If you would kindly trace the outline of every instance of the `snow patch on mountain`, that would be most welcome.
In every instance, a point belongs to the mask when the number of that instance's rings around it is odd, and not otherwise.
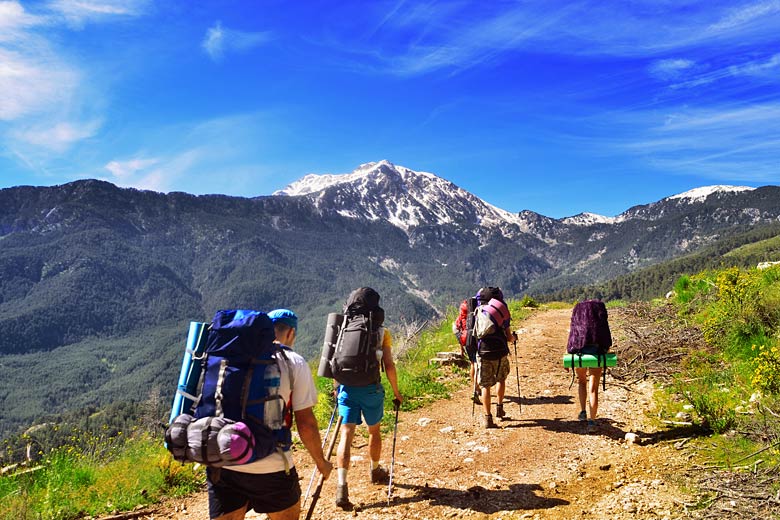
[[[586,226],[597,224],[612,224],[618,221],[618,217],[609,217],[597,214],[586,212],[585,212],[569,217],[564,218],[560,221],[567,225]]]
[[[700,187],[675,195],[666,198],[665,200],[683,199],[689,202],[702,202],[715,193],[728,193],[750,191],[755,189],[755,188],[744,186],[718,185]]]

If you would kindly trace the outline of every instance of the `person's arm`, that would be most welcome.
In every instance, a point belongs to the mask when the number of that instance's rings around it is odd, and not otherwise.
[[[334,465],[325,459],[321,444],[321,438],[316,418],[312,408],[306,408],[294,412],[298,433],[305,447],[311,456],[324,480],[328,478]]]
[[[385,369],[385,373],[394,393],[396,399],[399,403],[403,400],[398,387],[396,368],[393,360],[391,348],[390,344],[384,344],[382,348],[382,359]]]
[[[505,329],[504,327],[505,332],[505,336],[508,342],[516,341],[516,338],[513,332],[511,331],[511,327],[509,322],[507,322]]]

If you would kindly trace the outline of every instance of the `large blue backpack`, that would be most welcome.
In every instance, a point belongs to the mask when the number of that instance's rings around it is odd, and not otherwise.
[[[165,440],[168,447],[179,460],[200,462],[215,466],[245,463],[264,458],[275,451],[287,451],[291,448],[290,411],[279,393],[281,376],[280,361],[285,358],[285,347],[275,342],[273,323],[264,312],[250,310],[219,310],[209,326],[200,379],[200,389],[193,415],[182,414],[173,421]],[[230,458],[229,440],[235,437],[235,423],[246,426],[251,433],[252,454],[236,460]],[[218,428],[229,428],[220,438]]]

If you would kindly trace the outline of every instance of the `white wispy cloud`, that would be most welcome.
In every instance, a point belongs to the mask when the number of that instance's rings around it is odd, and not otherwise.
[[[71,98],[81,79],[79,70],[61,59],[48,49],[42,40],[30,37],[22,41],[26,44],[16,47],[0,45],[0,110],[0,120],[13,121],[31,115],[40,114],[61,106]]]
[[[480,2],[416,3],[392,2],[389,7],[374,11],[375,21],[360,19],[354,23],[374,25],[369,38],[361,42],[354,39],[355,33],[345,34],[341,49],[364,61],[363,66],[369,71],[411,76],[442,70],[469,68],[515,51],[529,51],[560,55],[587,56],[644,57],[665,61],[668,54],[691,49],[708,54],[722,53],[722,46],[733,42],[742,45],[758,42],[774,43],[780,20],[780,0],[702,3],[682,0],[675,2],[605,0],[600,2]],[[678,71],[687,58],[683,56],[680,61],[658,62],[658,73]]]
[[[676,78],[695,67],[695,62],[689,59],[673,58],[675,59],[667,59],[657,60],[651,63],[648,69],[651,76],[664,80]]]
[[[749,88],[756,84],[780,83],[780,53],[773,55],[719,66],[715,65],[710,66],[708,71],[698,72],[702,67],[692,68],[686,71],[688,75],[684,79],[682,72],[676,76],[662,79],[676,80],[670,84],[670,89],[690,89],[709,85],[724,80],[748,80],[740,84],[745,88]]]
[[[103,22],[119,16],[138,16],[148,0],[61,0],[35,5],[35,11],[31,12],[18,0],[0,0],[0,121],[4,121],[3,144],[11,156],[35,158],[27,160],[28,164],[44,164],[47,156],[63,153],[79,142],[94,136],[100,129],[105,118],[100,112],[102,93],[100,89],[101,80],[79,56],[59,48],[62,39],[56,35],[88,22]]]
[[[0,42],[14,39],[18,37],[19,32],[36,25],[40,23],[38,18],[27,13],[19,2],[15,0],[9,0],[5,1],[0,1]]]
[[[681,107],[660,120],[657,113],[632,114],[634,129],[625,142],[625,148],[664,170],[676,173],[696,174],[709,179],[720,180],[764,182],[780,182],[780,127],[776,124],[780,116],[780,101],[740,106],[731,106],[700,108],[696,109]]]
[[[0,94],[0,120],[11,121],[32,114],[41,112],[66,102],[75,85],[79,82],[79,74],[76,68],[60,57],[52,48],[47,39],[36,32],[37,28],[46,26],[46,18],[28,13],[18,1],[0,1]]]
[[[244,52],[264,44],[271,40],[271,32],[250,32],[227,28],[223,27],[221,22],[217,21],[214,25],[207,30],[201,45],[204,51],[215,61],[220,61],[226,53],[233,52]]]
[[[279,116],[265,113],[243,113],[208,119],[192,124],[177,124],[157,129],[147,137],[143,152],[137,152],[129,158],[121,157],[112,160],[105,164],[102,172],[97,172],[98,177],[121,186],[164,192],[177,191],[199,194],[209,193],[260,194],[265,184],[259,181],[266,172],[263,166],[256,163],[253,154],[264,147],[269,135],[279,136],[283,131]]]
[[[194,148],[181,151],[170,156],[140,159],[139,158],[122,161],[114,160],[105,165],[105,169],[110,172],[111,176],[102,178],[121,187],[130,187],[138,189],[165,192],[173,191],[181,183],[182,177],[195,167],[207,156],[208,150]]]
[[[780,53],[773,55],[766,59],[748,61],[740,64],[729,67],[729,71],[732,76],[765,76],[777,82],[780,82],[780,57]]]
[[[707,33],[720,34],[734,32],[738,32],[753,31],[761,27],[764,23],[769,22],[770,26],[774,25],[775,31],[777,27],[774,23],[775,17],[780,11],[780,1],[776,0],[765,0],[756,2],[749,2],[743,5],[735,5],[728,7],[722,17],[707,27]]]
[[[151,0],[53,0],[48,5],[49,10],[53,15],[63,17],[71,26],[80,27],[87,23],[94,22],[99,22],[118,17],[134,17],[142,15]]]
[[[21,130],[14,131],[13,135],[20,141],[39,148],[56,152],[62,152],[68,149],[75,143],[94,136],[100,127],[102,122],[94,121],[59,122],[51,126],[37,126]]]
[[[113,179],[119,182],[123,182],[128,179],[133,180],[138,173],[147,170],[159,162],[159,158],[135,158],[122,161],[116,160],[111,161],[105,165],[105,169],[109,171],[113,175]]]

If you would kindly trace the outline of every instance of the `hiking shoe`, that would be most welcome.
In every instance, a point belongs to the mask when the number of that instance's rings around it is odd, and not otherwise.
[[[498,426],[493,422],[493,418],[491,414],[487,414],[486,416],[485,414],[485,428],[488,429],[497,428]]]
[[[482,405],[482,403],[480,399],[479,393],[475,391],[473,395],[472,400],[475,404],[480,405]]]
[[[497,408],[496,417],[500,419],[505,417],[505,413],[502,404],[497,404]]]
[[[583,410],[579,413],[578,418],[578,420],[583,422],[587,420],[587,414],[585,410]]]
[[[347,483],[343,485],[337,485],[335,504],[338,507],[346,510],[351,509],[352,505],[348,497],[348,488]]]
[[[389,476],[388,471],[380,466],[371,471],[371,482],[376,484],[377,483],[387,483],[389,480]]]

